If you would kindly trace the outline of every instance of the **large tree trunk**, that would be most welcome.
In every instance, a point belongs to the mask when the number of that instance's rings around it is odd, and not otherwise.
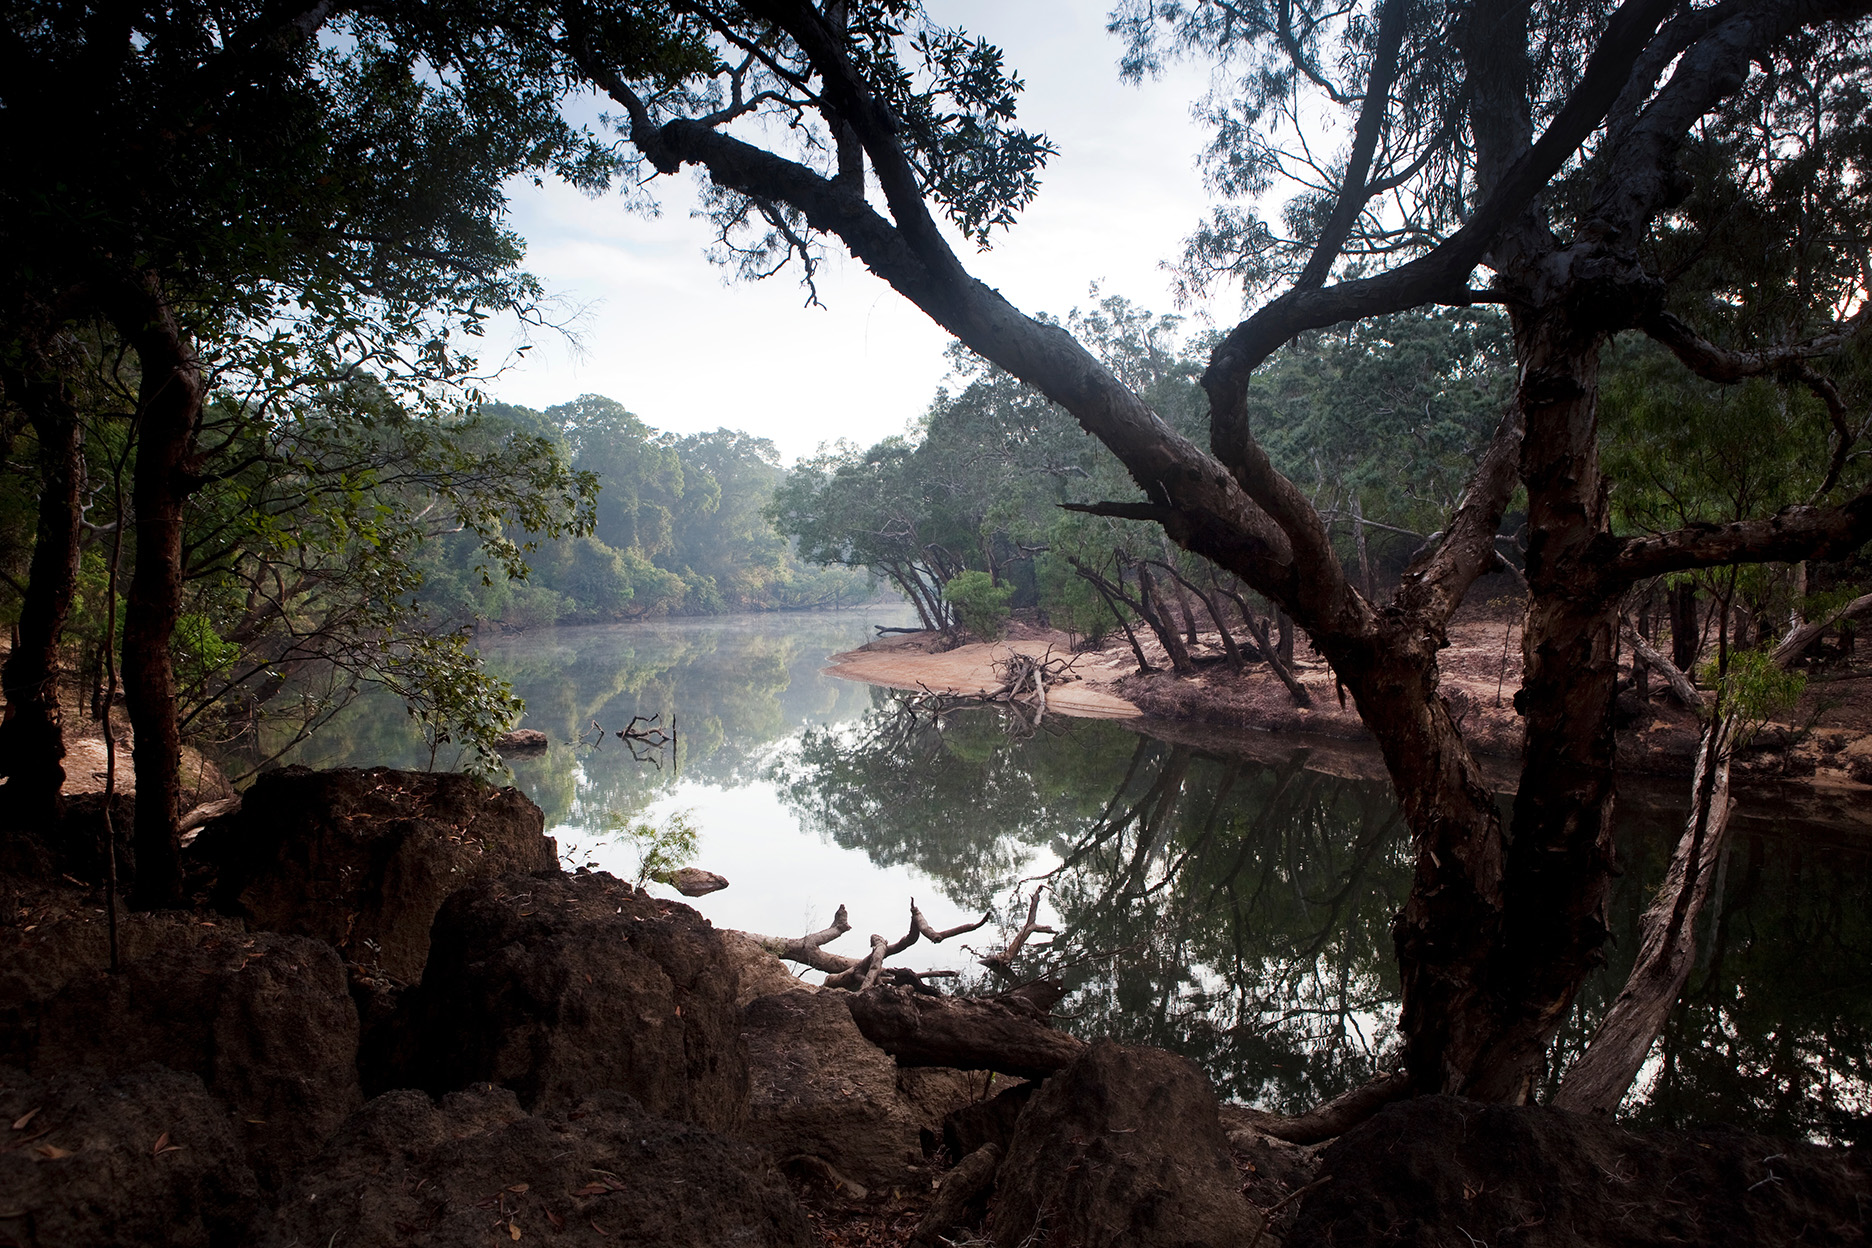
[[[135,735],[134,764],[137,787],[133,839],[137,868],[130,904],[142,908],[162,907],[182,900],[177,824],[181,812],[180,739],[171,646],[180,608],[183,582],[182,553],[185,504],[199,482],[194,443],[204,400],[199,364],[169,310],[152,291],[133,308],[137,316],[120,319],[119,328],[137,351],[141,368],[137,451],[133,490],[136,541],[132,577],[127,596],[122,650],[127,708]]]
[[[1600,963],[1613,873],[1614,737],[1612,716],[1618,661],[1618,598],[1598,594],[1597,544],[1607,534],[1607,504],[1597,457],[1598,328],[1555,308],[1516,328],[1523,365],[1520,401],[1527,420],[1520,471],[1529,498],[1527,575],[1531,591],[1523,638],[1525,676],[1515,704],[1526,720],[1524,755],[1502,888],[1504,931],[1482,983],[1487,1014],[1476,1051],[1465,1058],[1464,1093],[1486,1100],[1524,1100],[1549,1044],[1587,974]]]
[[[1336,638],[1321,638],[1326,656],[1354,696],[1361,715],[1378,740],[1412,834],[1415,862],[1410,893],[1391,926],[1400,968],[1402,1000],[1399,1028],[1405,1040],[1405,1066],[1411,1085],[1418,1093],[1465,1092],[1473,1085],[1474,1061],[1491,1036],[1491,1007],[1482,983],[1502,929],[1503,836],[1495,798],[1437,689],[1434,641],[1398,619],[1368,644],[1346,647]]]
[[[0,773],[8,776],[0,794],[11,829],[45,828],[58,818],[65,773],[61,764],[65,755],[59,698],[59,642],[75,596],[80,556],[81,509],[84,480],[81,424],[69,393],[61,383],[29,379],[9,369],[6,390],[27,413],[38,438],[42,482],[33,555],[13,649],[0,672],[6,705],[0,725]]]

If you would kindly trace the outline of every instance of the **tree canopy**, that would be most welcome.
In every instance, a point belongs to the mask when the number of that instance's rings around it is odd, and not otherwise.
[[[1747,0],[1698,6],[1643,0],[1597,10],[1527,5],[1129,3],[1114,15],[1134,74],[1186,54],[1218,65],[1208,169],[1218,205],[1183,249],[1188,282],[1239,281],[1256,309],[1213,344],[1203,376],[1208,450],[1162,417],[1139,388],[1061,326],[1024,314],[970,275],[937,222],[977,240],[1024,205],[1049,145],[1015,124],[1016,80],[977,38],[936,29],[911,5],[764,2],[745,6],[686,5],[672,16],[712,31],[718,60],[679,91],[631,76],[567,9],[568,48],[582,72],[626,112],[624,132],[638,157],[661,174],[695,165],[711,180],[723,242],[765,273],[792,257],[810,274],[818,246],[841,244],[975,352],[1057,402],[1120,461],[1147,501],[1104,499],[1103,514],[1159,523],[1173,540],[1238,576],[1298,620],[1338,673],[1383,747],[1416,843],[1415,883],[1396,924],[1408,1065],[1416,1087],[1497,1099],[1523,1096],[1585,974],[1602,958],[1604,903],[1612,876],[1613,706],[1622,597],[1648,577],[1731,564],[1849,558],[1872,534],[1872,497],[1854,453],[1862,420],[1834,361],[1863,325],[1858,164],[1865,120],[1863,4]],[[1471,447],[1465,484],[1391,595],[1369,598],[1346,572],[1321,509],[1274,458],[1253,402],[1255,376],[1296,336],[1419,308],[1495,304],[1505,310],[1515,378],[1489,439]],[[1793,509],[1643,534],[1615,530],[1601,451],[1601,362],[1615,335],[1634,331],[1655,340],[1693,375],[1726,384],[1757,376],[1807,388],[1830,410],[1820,490]],[[1513,816],[1505,824],[1437,688],[1436,654],[1448,619],[1475,578],[1501,565],[1497,537],[1516,497],[1526,498],[1525,759]],[[981,172],[970,196],[949,176],[959,151]],[[1750,228],[1777,235],[1767,247],[1740,244]],[[1257,203],[1284,195],[1277,223]]]

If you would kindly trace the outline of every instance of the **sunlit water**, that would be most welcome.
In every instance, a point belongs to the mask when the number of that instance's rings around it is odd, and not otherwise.
[[[827,656],[868,640],[874,624],[909,623],[901,609],[758,616],[565,629],[485,640],[487,662],[527,699],[526,724],[553,740],[544,757],[514,759],[512,781],[542,805],[565,862],[638,877],[640,840],[617,828],[668,825],[679,812],[700,832],[694,863],[730,878],[731,888],[691,902],[719,926],[788,936],[822,928],[842,903],[854,930],[828,948],[858,957],[872,934],[903,935],[912,898],[939,929],[994,913],[989,927],[938,946],[920,943],[895,961],[985,979],[974,953],[997,947],[1044,883],[1040,918],[1058,934],[1038,937],[1022,969],[1060,973],[1073,991],[1059,1009],[1077,1030],[1178,1049],[1204,1065],[1225,1095],[1285,1110],[1300,1109],[1368,1077],[1394,1054],[1397,979],[1388,926],[1409,884],[1408,844],[1372,752],[1253,733],[1230,740],[1205,730],[1153,738],[1134,724],[1049,718],[1037,729],[993,709],[918,717],[885,691],[821,674]],[[1861,830],[1791,822],[1789,811],[1743,794],[1744,813],[1703,931],[1699,966],[1626,1111],[1643,1122],[1722,1121],[1815,1138],[1864,1138],[1872,1084],[1872,865]],[[1629,968],[1642,906],[1661,875],[1675,832],[1675,787],[1630,785],[1621,806],[1622,876],[1611,919],[1616,943],[1561,1039],[1556,1066],[1575,1051]],[[363,700],[294,756],[315,765],[429,766],[431,756],[396,703]],[[676,730],[675,747],[633,749],[615,734],[632,725]]]

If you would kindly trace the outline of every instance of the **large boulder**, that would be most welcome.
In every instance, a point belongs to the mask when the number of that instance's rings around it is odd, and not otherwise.
[[[1213,1092],[1200,1071],[1185,1058],[1156,1049],[1125,1047],[1101,1040],[1031,1094],[999,1172],[989,1221],[993,1242],[1005,1248],[1040,1242],[1086,1248],[1240,1248],[1256,1237],[1260,1219],[1239,1193],[1239,1180],[1224,1139]]]
[[[767,1159],[747,1145],[698,1128],[652,1117],[621,1093],[601,1093],[574,1108],[539,1116],[526,1115],[511,1092],[483,1085],[445,1097],[439,1107],[418,1091],[396,1091],[370,1101],[282,1196],[278,1212],[257,1241],[262,1248],[338,1244],[353,1248],[472,1248],[538,1239],[567,1248],[805,1248],[812,1242],[806,1217]]]
[[[1537,1107],[1495,1106],[1446,1096],[1399,1101],[1334,1141],[1321,1156],[1319,1185],[1304,1197],[1286,1242],[1297,1244],[1423,1246],[1485,1242],[1494,1248],[1575,1245],[1865,1245],[1872,1222],[1872,1166],[1864,1154],[1729,1132],[1632,1133],[1596,1117]]]
[[[32,1076],[0,1069],[0,1129],[8,1136],[0,1153],[0,1241],[29,1248],[69,1248],[76,1245],[137,1245],[152,1248],[232,1248],[249,1243],[249,1223],[259,1208],[258,1189],[224,1113],[196,1077],[155,1066],[141,1066],[110,1077],[91,1070]]]
[[[179,929],[188,936],[127,960],[115,976],[100,968],[73,980],[44,1005],[32,1065],[40,1072],[88,1068],[119,1073],[149,1062],[196,1075],[223,1106],[234,1138],[244,1146],[263,1185],[273,1189],[363,1102],[357,1071],[358,1021],[338,958],[329,947],[305,937],[233,931],[202,940],[184,924]]]
[[[367,1084],[372,1091],[421,1086],[437,1096],[482,1081],[508,1086],[530,1112],[568,1106],[602,1089],[634,1095],[651,1114],[729,1131],[745,1118],[749,1068],[736,999],[739,982],[719,935],[705,919],[684,904],[657,899],[605,873],[543,873],[479,883],[452,895],[436,918],[430,960],[421,982],[400,1001],[380,1052],[366,1056]]]
[[[544,835],[541,809],[515,788],[495,788],[472,776],[375,768],[320,771],[294,766],[260,777],[247,792],[239,812],[208,824],[193,850],[214,873],[213,904],[225,912],[243,915],[252,927],[315,937],[337,948],[348,962],[406,983],[419,979],[428,954],[431,925],[443,901],[453,892],[477,881],[557,867],[557,843]]]
[[[838,993],[795,990],[758,999],[744,1008],[743,1023],[752,1083],[749,1117],[739,1135],[767,1149],[784,1164],[802,1160],[829,1167],[838,1177],[867,1189],[909,1186],[916,1178],[927,1191],[920,1121],[899,1091],[895,1061],[862,1037]]]

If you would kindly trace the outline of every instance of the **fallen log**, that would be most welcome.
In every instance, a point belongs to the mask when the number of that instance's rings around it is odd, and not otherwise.
[[[1373,1116],[1386,1105],[1410,1094],[1409,1078],[1400,1071],[1377,1077],[1301,1115],[1290,1117],[1232,1104],[1221,1106],[1222,1123],[1226,1133],[1245,1128],[1294,1144],[1308,1145],[1335,1138]]]
[[[1031,1002],[1010,1003],[996,998],[962,998],[931,996],[900,988],[879,985],[844,997],[857,1027],[866,1039],[894,1057],[900,1066],[930,1066],[993,1071],[1026,1078],[1043,1078],[1065,1067],[1085,1049],[1084,1042],[1047,1024]]]

